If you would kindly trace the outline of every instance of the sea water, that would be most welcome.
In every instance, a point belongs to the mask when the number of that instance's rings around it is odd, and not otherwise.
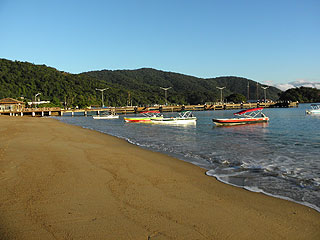
[[[253,124],[223,127],[217,127],[212,123],[212,118],[225,118],[232,117],[235,110],[204,111],[192,112],[197,118],[197,123],[189,125],[165,125],[138,123],[125,123],[123,117],[132,115],[121,115],[119,119],[105,120],[95,120],[91,117],[58,117],[63,122],[95,130],[125,139],[131,143],[147,149],[164,153],[199,166],[207,170],[206,174],[226,183],[245,188],[251,191],[262,192],[266,194],[294,201],[308,206],[320,211],[320,115],[305,115],[305,110],[310,108],[310,104],[300,104],[299,108],[276,108],[264,109],[263,111],[271,120],[267,123]],[[178,113],[163,113],[167,116],[174,116]]]

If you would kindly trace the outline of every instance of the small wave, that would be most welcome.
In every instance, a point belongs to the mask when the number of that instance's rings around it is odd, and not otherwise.
[[[206,174],[207,176],[214,177],[219,181],[223,183],[237,187],[242,188],[249,191],[257,193],[262,193],[266,195],[281,199],[282,199],[300,204],[311,208],[319,212],[320,212],[320,207],[305,201],[298,201],[293,199],[289,197],[282,196],[277,194],[273,194],[265,191],[255,186],[254,187],[244,186],[240,186],[229,182],[223,179],[223,178],[233,176],[235,175],[216,175],[214,170],[210,170],[206,172]]]

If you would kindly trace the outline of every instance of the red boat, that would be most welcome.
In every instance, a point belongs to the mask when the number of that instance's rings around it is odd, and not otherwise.
[[[269,118],[263,113],[262,112],[263,108],[262,107],[260,108],[254,108],[241,111],[233,114],[238,117],[234,118],[222,119],[212,119],[214,123],[218,126],[226,126],[243,124],[258,123],[264,122],[268,122],[269,120]]]

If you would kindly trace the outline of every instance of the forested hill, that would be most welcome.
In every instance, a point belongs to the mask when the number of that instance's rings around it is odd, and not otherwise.
[[[83,73],[80,75],[85,75],[111,83],[121,87],[139,92],[143,95],[147,94],[152,103],[163,103],[164,90],[161,90],[160,87],[165,88],[172,87],[167,91],[168,95],[168,101],[172,103],[187,103],[194,104],[220,101],[220,90],[216,87],[226,87],[223,91],[224,98],[234,93],[241,94],[247,97],[248,81],[250,90],[249,99],[257,99],[257,82],[245,78],[235,77],[233,76],[204,79],[172,72],[168,72],[147,68],[143,68],[136,70],[118,70],[114,71],[108,70],[95,71]],[[281,92],[279,89],[270,86],[267,92],[267,97],[276,100],[278,99]],[[264,98],[264,93],[261,87],[266,85],[258,84],[258,98],[260,99]]]
[[[214,102],[220,100],[220,91],[216,87],[226,87],[223,91],[223,96],[226,97],[235,93],[247,96],[247,86],[249,81],[250,89],[249,99],[257,99],[257,84],[255,81],[237,77],[222,77],[206,79],[198,78],[177,73],[167,72],[146,68],[135,70],[119,70],[113,71],[109,70],[95,71],[78,74],[72,74],[63,72],[45,65],[37,65],[26,62],[12,61],[4,59],[0,59],[0,98],[10,97],[14,98],[18,98],[22,96],[26,99],[33,99],[36,93],[41,93],[41,100],[49,100],[56,104],[66,101],[68,106],[77,106],[82,107],[101,104],[101,92],[94,90],[97,88],[110,88],[104,92],[105,98],[105,105],[118,106],[122,106],[127,105],[129,95],[133,105],[164,104],[164,91],[159,87],[173,87],[168,92],[168,102],[175,104],[202,104],[206,102]],[[267,91],[267,98],[276,100],[281,91],[271,86]],[[264,94],[260,84],[258,86],[258,98],[263,98]]]

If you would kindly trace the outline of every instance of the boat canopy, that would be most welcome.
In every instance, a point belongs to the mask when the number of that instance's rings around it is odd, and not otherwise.
[[[192,117],[192,112],[190,111],[182,111],[179,113],[179,117],[181,118],[185,118]]]
[[[261,107],[258,108],[254,108],[240,111],[236,113],[233,114],[236,115],[241,115],[247,113],[256,111],[260,111],[264,109]]]
[[[320,109],[320,104],[311,104],[311,108],[316,109]]]

